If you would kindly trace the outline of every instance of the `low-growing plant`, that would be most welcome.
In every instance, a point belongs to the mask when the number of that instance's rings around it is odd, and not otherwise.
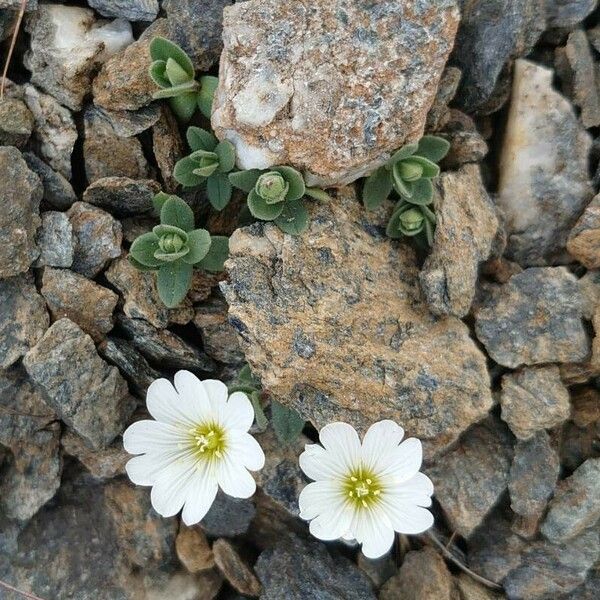
[[[366,179],[363,188],[363,201],[366,208],[372,210],[377,208],[395,191],[400,198],[386,229],[388,235],[393,238],[405,236],[413,237],[423,234],[429,245],[433,244],[433,234],[436,221],[434,211],[429,207],[433,201],[433,179],[439,176],[440,169],[437,163],[447,154],[450,145],[445,139],[427,134],[416,144],[410,144],[395,152],[385,165],[379,168]]]
[[[152,79],[161,89],[153,94],[154,99],[168,99],[170,105],[177,118],[183,122],[188,122],[198,107],[207,118],[211,117],[213,97],[219,80],[212,76],[203,76],[197,81],[193,64],[186,52],[176,44],[162,37],[155,37],[150,44],[150,54],[153,61],[149,69],[149,74]]]
[[[152,231],[143,234],[134,240],[130,249],[129,260],[137,269],[157,272],[157,288],[160,299],[169,308],[175,307],[184,299],[190,287],[194,267],[213,272],[223,271],[223,264],[228,256],[228,237],[212,236],[204,229],[195,229],[194,214],[186,202],[174,195],[168,195],[161,192],[154,197],[155,207],[160,215],[160,224],[154,227]]]

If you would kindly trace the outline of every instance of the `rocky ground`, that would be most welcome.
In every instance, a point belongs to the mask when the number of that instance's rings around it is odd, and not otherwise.
[[[308,2],[200,0],[81,0],[66,5],[28,0],[0,112],[0,580],[47,600],[210,600],[214,598],[405,600],[591,600],[600,597],[600,228],[600,11],[597,0],[312,0]],[[263,384],[266,415],[270,397],[298,411],[308,422],[301,438],[286,448],[269,429],[256,435],[267,456],[257,495],[248,501],[220,497],[200,525],[189,529],[176,518],[162,519],[152,510],[148,489],[133,486],[125,476],[121,434],[126,426],[145,415],[144,394],[151,381],[183,369],[230,382],[247,361]],[[368,562],[355,547],[313,540],[298,516],[297,495],[306,483],[296,458],[325,423],[342,419],[362,430],[381,418],[391,418],[425,443],[425,470],[435,483],[435,536],[448,546],[445,554],[426,536],[400,540],[390,557]],[[330,202],[311,202],[311,226],[296,238],[265,222],[238,228],[241,195],[220,213],[210,208],[203,191],[181,191],[172,175],[175,162],[188,153],[183,131],[165,103],[152,101],[149,43],[158,34],[183,46],[199,72],[221,75],[211,124],[218,135],[237,144],[239,167],[285,163],[304,171],[312,185],[332,186]],[[230,236],[230,258],[222,274],[196,272],[186,300],[168,310],[158,298],[153,274],[136,270],[126,258],[130,242],[155,224],[151,197],[160,190],[180,193],[210,233]],[[425,130],[451,142],[436,189],[437,229],[428,253],[384,236],[392,204],[368,213],[360,203],[360,178]],[[0,39],[5,57],[21,0],[0,0]],[[458,566],[456,561],[498,586],[481,583]],[[21,597],[0,587],[0,599]]]

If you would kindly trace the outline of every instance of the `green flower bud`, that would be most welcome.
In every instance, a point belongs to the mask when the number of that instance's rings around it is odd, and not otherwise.
[[[416,209],[410,209],[401,214],[399,218],[402,226],[406,231],[415,231],[420,229],[423,225],[424,217],[421,211],[415,208]]]
[[[266,204],[274,204],[282,202],[285,200],[289,189],[289,184],[280,173],[274,171],[260,175],[256,183],[255,188],[256,193],[265,200]]]
[[[166,254],[173,254],[178,252],[182,249],[184,245],[184,241],[177,234],[173,233],[169,233],[159,238],[158,245],[162,252]]]
[[[398,169],[398,173],[403,180],[408,182],[412,182],[420,179],[423,174],[423,169],[422,165],[416,162],[408,160],[404,160],[397,163],[396,168]]]

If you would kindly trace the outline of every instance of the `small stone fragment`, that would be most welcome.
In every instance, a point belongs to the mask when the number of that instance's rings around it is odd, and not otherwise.
[[[0,102],[0,146],[15,146],[20,149],[26,144],[32,134],[34,123],[33,115],[21,99],[4,97]]]
[[[195,573],[211,569],[216,565],[211,547],[204,533],[197,527],[189,527],[181,523],[177,537],[175,542],[177,555],[181,562],[190,573]]]
[[[461,71],[457,67],[451,66],[447,66],[442,74],[434,101],[427,116],[426,126],[426,130],[435,132],[443,128],[448,121],[450,110],[448,106],[453,99],[458,88],[462,75]]]
[[[161,190],[157,181],[144,179],[133,180],[127,177],[104,177],[93,182],[85,191],[83,195],[83,200],[88,203],[101,208],[118,217],[124,217],[149,212],[153,210],[152,200],[155,194]]]
[[[592,317],[592,323],[595,334],[592,344],[591,353],[584,362],[561,365],[561,376],[564,382],[568,385],[578,383],[584,383],[596,377],[600,376],[600,305],[598,305]]]
[[[393,553],[389,553],[378,559],[367,559],[361,551],[357,558],[357,565],[372,581],[375,588],[378,589],[397,573],[398,568]]]
[[[571,401],[572,408],[571,415],[571,420],[579,427],[584,428],[600,420],[600,392],[593,388],[581,388],[573,391]]]
[[[111,127],[114,133],[119,137],[126,138],[136,136],[152,127],[157,121],[161,114],[163,105],[159,103],[154,103],[133,111],[122,110],[118,111],[108,110],[95,106],[93,109],[99,117],[103,117]]]
[[[92,279],[102,271],[110,260],[119,257],[121,253],[122,231],[121,224],[108,213],[101,209],[84,202],[76,202],[67,212],[73,229],[74,241],[74,258],[72,266],[72,270]]]
[[[546,5],[547,23],[549,28],[573,28],[585,19],[598,6],[598,0],[547,0]]]
[[[72,186],[64,176],[50,167],[33,153],[27,152],[22,155],[29,168],[39,176],[43,186],[43,200],[55,209],[64,210],[70,208],[77,198]]]
[[[597,195],[587,207],[571,231],[567,243],[567,249],[570,255],[584,265],[587,269],[596,269],[600,268],[600,195]]]
[[[68,217],[64,212],[52,211],[48,211],[41,214],[41,227],[37,230],[36,242],[40,251],[40,255],[36,261],[35,266],[59,267],[68,268],[72,265],[74,252],[73,245],[73,233],[71,224]]]
[[[174,193],[179,185],[173,174],[175,165],[185,154],[186,148],[180,134],[178,124],[171,111],[165,105],[161,107],[161,115],[159,119],[155,124],[152,130],[153,150],[162,178],[164,190],[168,193]]]
[[[32,381],[42,389],[46,403],[70,426],[95,449],[105,448],[122,430],[135,405],[128,393],[127,386],[115,367],[109,367],[98,355],[92,339],[75,324],[66,318],[54,323],[34,348],[27,353],[23,363]]]
[[[251,499],[236,499],[219,491],[213,504],[206,515],[199,524],[206,534],[212,537],[233,537],[245,534],[248,530],[250,524],[255,514],[255,508]]]
[[[459,596],[457,600],[500,600],[504,597],[485,586],[479,583],[469,575],[465,573],[460,573],[455,579],[455,581]]]
[[[225,578],[234,589],[245,596],[258,597],[261,591],[261,584],[248,566],[242,559],[231,543],[223,539],[217,539],[213,545],[214,560],[217,566]]]
[[[79,436],[72,431],[68,429],[63,433],[61,440],[61,444],[65,453],[76,458],[89,472],[95,479],[104,480],[112,479],[118,476],[126,474],[125,465],[131,457],[123,448],[122,440],[118,439],[106,448],[99,450],[93,450],[89,448],[84,439]]]
[[[157,16],[159,9],[158,0],[88,0],[88,4],[100,14],[106,17],[116,17],[132,21],[153,21]]]

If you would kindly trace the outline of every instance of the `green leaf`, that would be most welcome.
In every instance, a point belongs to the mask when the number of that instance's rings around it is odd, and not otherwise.
[[[308,188],[308,186],[305,190],[305,195],[310,197],[316,200],[326,202],[331,200],[331,197],[323,190],[319,188]]]
[[[253,391],[250,395],[250,400],[252,404],[254,411],[255,419],[257,427],[261,432],[266,430],[268,426],[268,420],[266,416],[262,407],[261,400],[261,393],[258,391]]]
[[[178,252],[169,253],[158,250],[155,253],[155,257],[163,263],[167,262],[168,263],[176,261],[181,258],[185,257],[190,251],[190,247],[185,247]]]
[[[269,204],[253,190],[249,194],[247,200],[248,206],[251,213],[255,218],[267,221],[273,221],[281,214],[284,208],[285,202],[281,202],[274,204]]]
[[[218,78],[213,76],[204,76],[200,78],[200,91],[197,98],[198,107],[204,116],[209,119],[211,118],[214,95],[218,85]]]
[[[416,154],[429,160],[435,163],[437,163],[446,156],[450,148],[450,143],[443,138],[431,135],[426,135],[420,140]]]
[[[410,158],[411,162],[418,163],[423,170],[421,177],[424,178],[434,178],[440,175],[440,167],[428,159],[420,156],[415,155]]]
[[[194,215],[192,210],[185,201],[176,196],[171,196],[164,204],[161,210],[161,224],[172,225],[181,229],[186,232],[191,231],[194,227]]]
[[[176,226],[165,224],[160,224],[152,228],[153,233],[159,238],[167,234],[174,234],[178,236],[185,242],[187,243],[188,235],[185,231],[180,228]]]
[[[149,68],[148,72],[151,78],[158,86],[162,88],[166,88],[171,87],[171,82],[165,77],[166,62],[161,60],[157,60],[152,63]]]
[[[186,72],[176,61],[171,58],[168,58],[166,64],[165,73],[170,82],[174,86],[178,86],[186,83],[190,81],[190,76]],[[191,79],[193,80],[193,75]]]
[[[186,157],[176,162],[173,174],[177,182],[178,182],[186,187],[197,187],[205,181],[205,177],[194,174],[194,170],[198,167],[198,163],[190,157]]]
[[[184,299],[191,284],[193,269],[192,265],[190,265],[180,260],[163,265],[158,271],[157,280],[157,289],[159,296],[162,301],[168,308],[172,308],[176,306]]]
[[[288,166],[275,166],[272,170],[280,173],[290,186],[285,199],[289,201],[298,200],[304,195],[306,189],[304,180],[300,172],[293,168]]]
[[[260,380],[253,374],[249,365],[245,364],[243,368],[238,372],[237,379],[239,382],[254,386],[256,388],[260,388],[261,384]]]
[[[299,199],[294,201],[288,201],[284,203],[284,208],[280,216],[275,219],[275,222],[280,229],[286,233],[297,236],[306,231],[309,225],[309,217],[308,212],[303,204]]]
[[[206,178],[212,175],[218,168],[218,163],[208,165],[204,166],[199,166],[198,163],[196,167],[193,171],[194,175]]]
[[[153,198],[152,202],[157,215],[159,215],[162,208],[167,199],[172,196],[161,191],[156,194]]]
[[[437,220],[435,213],[428,207],[428,206],[425,205],[421,206],[421,210],[427,219],[434,225],[436,224]]]
[[[158,244],[159,238],[154,232],[148,232],[135,239],[131,246],[129,254],[139,263],[147,267],[155,268],[160,266],[162,262],[155,258],[154,254],[159,248]]]
[[[231,142],[227,140],[224,140],[217,145],[214,151],[218,155],[219,161],[219,168],[222,173],[227,173],[233,169],[235,165],[235,161],[236,157],[235,148]]]
[[[166,63],[169,58],[173,59],[192,79],[195,75],[195,71],[191,60],[183,49],[176,44],[163,37],[157,36],[150,42],[150,54],[153,60],[154,61],[161,60]]]
[[[391,170],[391,177],[393,186],[396,191],[401,197],[408,198],[412,197],[413,191],[413,182],[408,182],[404,181],[398,172],[398,169],[394,167]]]
[[[406,199],[412,204],[419,205],[427,205],[432,203],[433,199],[433,185],[431,180],[422,178],[413,183],[413,187],[412,196]]]
[[[393,239],[399,239],[403,237],[403,234],[400,229],[400,217],[402,213],[406,209],[402,208],[395,211],[391,217],[388,223],[386,228],[386,232],[387,236]]]
[[[194,265],[202,260],[208,254],[211,244],[211,237],[208,231],[204,229],[198,229],[188,232],[188,245],[190,250],[188,254],[183,258],[184,262]]]
[[[209,132],[199,127],[191,126],[187,128],[186,137],[188,143],[192,151],[203,150],[213,152],[217,144],[217,140],[215,136]]]
[[[169,105],[178,120],[183,123],[189,122],[196,110],[196,92],[188,93],[176,97],[170,98]]]
[[[413,144],[409,144],[396,151],[391,157],[386,164],[387,167],[390,168],[394,165],[401,160],[413,155],[416,151],[418,147],[418,144],[414,143]]]
[[[130,255],[128,255],[127,258],[130,263],[138,270],[143,271],[155,271],[159,268],[157,267],[151,267],[141,264]]]
[[[278,439],[282,444],[288,445],[295,441],[301,433],[304,427],[305,422],[297,412],[284,406],[275,400],[271,400],[271,411],[273,428]]]
[[[427,242],[429,246],[433,246],[434,240],[434,225],[427,219],[425,219],[424,223]]]
[[[392,190],[392,180],[389,171],[384,167],[380,167],[366,179],[363,189],[363,203],[368,210],[373,210],[379,207],[389,196]]]
[[[217,210],[222,210],[226,207],[230,200],[232,195],[232,186],[226,174],[222,173],[217,173],[208,178],[207,183],[207,195],[212,206]]]
[[[206,256],[198,263],[195,266],[211,272],[222,272],[224,268],[224,263],[229,256],[229,238],[225,236],[211,236],[211,245]]]
[[[228,178],[233,186],[247,193],[251,192],[254,188],[258,179],[261,175],[261,171],[257,169],[253,169],[249,170],[246,170],[229,173]]]
[[[193,81],[189,81],[184,83],[163,88],[153,93],[153,99],[164,99],[177,97],[188,93],[192,93],[196,94],[197,88],[197,82]],[[195,96],[194,99],[195,102]]]

